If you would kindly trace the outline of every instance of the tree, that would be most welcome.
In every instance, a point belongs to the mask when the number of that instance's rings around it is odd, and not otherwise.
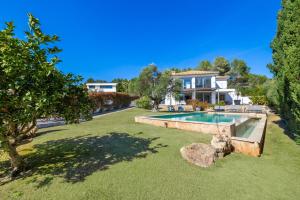
[[[134,77],[136,78],[133,78],[129,81],[128,86],[128,92],[130,95],[141,96],[141,94],[138,89],[138,78]]]
[[[164,100],[167,94],[171,94],[175,96],[179,94],[181,87],[181,82],[178,80],[172,78],[171,75],[171,71],[166,71],[162,73],[158,71],[157,67],[154,65],[149,65],[148,67],[144,68],[142,72],[140,74],[137,80],[137,89],[141,96],[148,96],[152,101],[152,107],[153,111],[157,111],[158,109],[159,104]]]
[[[87,92],[81,82],[82,78],[69,74],[65,75],[56,68],[59,60],[56,54],[61,51],[54,43],[60,39],[57,36],[44,34],[41,30],[39,20],[29,14],[29,31],[25,32],[26,40],[19,39],[14,36],[14,26],[12,22],[6,23],[6,27],[0,33],[0,118],[0,146],[9,155],[12,167],[12,176],[16,175],[25,168],[25,163],[16,150],[17,146],[30,141],[31,137],[30,133],[36,126],[37,119],[54,115],[62,116],[67,123],[78,123],[80,118],[90,119],[90,110]]]
[[[223,57],[216,57],[214,63],[214,70],[217,70],[219,73],[219,75],[224,75],[228,72],[230,71],[230,65],[228,61],[229,60],[227,60]]]
[[[230,73],[231,75],[237,77],[235,78],[244,77],[248,75],[250,71],[250,67],[248,67],[245,61],[239,59],[235,59],[231,62],[231,66]]]
[[[274,108],[278,108],[279,106],[279,99],[278,90],[276,82],[276,80],[272,79],[268,79],[262,86],[263,90],[268,102],[268,105],[274,107]]]
[[[204,60],[200,62],[199,65],[194,69],[198,70],[207,71],[211,71],[213,68],[212,63],[211,65],[210,61],[206,60]]]
[[[275,37],[271,44],[273,60],[273,64],[268,65],[269,68],[274,75],[277,85],[279,97],[279,101],[281,116],[287,121],[289,130],[299,135],[300,135],[300,62],[300,0],[282,0],[282,8],[278,14],[277,23],[278,23],[276,36]]]
[[[112,80],[113,83],[117,83],[117,92],[129,93],[128,92],[129,80],[120,78],[116,78]]]
[[[98,79],[88,78],[86,82],[87,83],[107,83],[107,81],[105,80]]]
[[[183,71],[177,67],[172,67],[171,66],[170,71],[173,71],[177,73]]]

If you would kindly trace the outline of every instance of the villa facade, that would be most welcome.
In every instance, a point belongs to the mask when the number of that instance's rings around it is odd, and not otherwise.
[[[165,104],[168,105],[174,105],[185,104],[187,100],[192,99],[196,99],[200,101],[205,102],[212,104],[216,104],[222,101],[227,105],[233,105],[238,102],[241,104],[249,104],[251,100],[247,97],[242,97],[238,95],[235,89],[227,88],[229,76],[219,76],[219,73],[215,71],[187,71],[183,72],[172,72],[172,77],[176,79],[180,79],[182,82],[182,88],[180,98],[179,100],[175,100],[175,98],[170,94],[166,95]]]
[[[86,85],[89,91],[94,92],[114,92],[118,91],[116,89],[117,83],[87,83]]]

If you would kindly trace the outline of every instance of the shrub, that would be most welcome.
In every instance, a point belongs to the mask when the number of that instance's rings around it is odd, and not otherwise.
[[[151,100],[148,96],[144,96],[140,98],[136,101],[136,105],[138,108],[151,109]]]
[[[220,101],[219,103],[216,103],[216,105],[221,106],[225,106],[226,105],[224,101]]]
[[[202,102],[196,99],[190,99],[192,100],[187,100],[186,103],[187,105],[191,105],[193,107],[193,111],[194,109],[195,111],[198,106],[201,110],[206,110],[209,106],[210,105],[206,102]]]
[[[260,105],[267,105],[268,102],[266,96],[251,96],[250,98],[253,104]]]

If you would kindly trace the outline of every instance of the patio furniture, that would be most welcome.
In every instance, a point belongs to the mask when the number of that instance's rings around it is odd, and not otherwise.
[[[251,113],[249,112],[256,113],[262,113],[263,111],[263,110],[262,106],[256,105],[250,105],[247,110],[247,112]]]
[[[175,110],[174,106],[168,106],[168,111],[170,112],[174,112]]]
[[[221,111],[225,111],[225,106],[220,106],[216,105],[218,106],[214,106],[214,111],[218,111],[217,112]]]
[[[184,105],[184,108],[185,112],[193,112],[194,111],[192,106],[190,105]]]
[[[225,111],[228,112],[243,112],[242,106],[240,105],[229,105],[225,107]]]
[[[184,112],[185,110],[183,106],[178,106],[178,112]]]

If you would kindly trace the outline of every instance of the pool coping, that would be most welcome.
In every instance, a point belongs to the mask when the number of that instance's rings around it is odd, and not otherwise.
[[[235,115],[239,115],[244,116],[239,113],[230,113],[218,112],[214,112],[208,111],[210,112],[202,111],[194,111],[196,112],[184,113],[175,113],[159,115],[141,116],[139,117],[146,117],[157,120],[175,121],[187,123],[191,122],[193,123],[210,124],[215,124],[230,125],[238,123],[239,124],[244,123],[249,118],[243,118],[243,121],[237,122],[208,122],[190,121],[176,120],[172,119],[168,119],[156,118],[160,116],[176,115],[187,115],[193,113],[201,113],[214,114],[218,114]]]
[[[263,150],[265,134],[267,122],[267,115],[262,113],[241,113],[207,112],[203,113],[217,114],[215,113],[226,114],[238,115],[247,116],[246,120],[236,124],[236,122],[225,122],[221,123],[203,122],[191,121],[175,120],[156,118],[153,117],[154,115],[146,116],[135,116],[135,122],[153,125],[162,127],[171,128],[175,128],[183,130],[196,132],[200,133],[216,135],[217,134],[224,134],[230,136],[232,143],[233,148],[235,152],[239,152],[247,155],[256,156],[260,156]],[[259,118],[259,120],[255,127],[251,132],[248,138],[238,137],[234,136],[236,127],[237,126],[252,118]],[[156,116],[164,116],[162,115],[155,115]],[[181,113],[173,113],[175,114],[179,114]],[[168,115],[173,115],[171,114],[165,114]],[[187,113],[182,113],[183,114]]]

